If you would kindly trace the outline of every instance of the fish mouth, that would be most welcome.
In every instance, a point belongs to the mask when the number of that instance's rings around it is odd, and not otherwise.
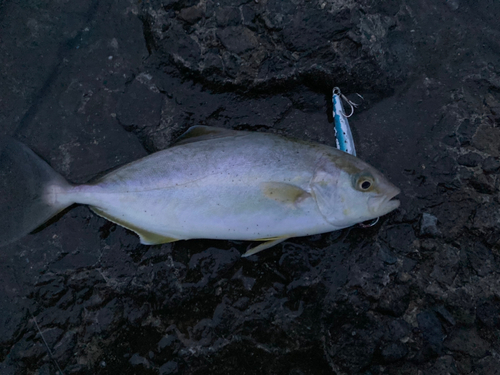
[[[396,209],[400,206],[400,201],[396,199],[391,199],[386,202],[386,207],[387,207],[389,211],[387,212],[390,212]]]
[[[377,216],[381,216],[386,214],[396,209],[400,206],[400,200],[394,199],[401,191],[399,188],[393,187],[390,192],[383,195],[376,196],[369,198],[368,205],[370,212]]]

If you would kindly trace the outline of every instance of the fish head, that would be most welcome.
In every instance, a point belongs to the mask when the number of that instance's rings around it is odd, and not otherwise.
[[[335,150],[322,156],[311,182],[311,189],[316,200],[319,210],[328,223],[340,229],[365,221],[374,219],[390,212],[399,207],[400,201],[393,199],[401,190],[387,180],[382,174],[370,165],[355,157],[340,151]]]

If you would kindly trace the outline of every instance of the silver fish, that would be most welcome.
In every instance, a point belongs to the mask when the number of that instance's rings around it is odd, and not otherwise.
[[[399,201],[393,199],[400,191],[375,169],[359,159],[332,147],[267,133],[238,131],[202,126],[196,126],[191,128],[171,147],[128,164],[91,183],[75,186],[70,184],[24,145],[11,139],[0,144],[0,225],[8,230],[0,234],[0,245],[10,243],[35,229],[57,213],[75,203],[88,205],[97,214],[138,234],[142,244],[158,244],[190,239],[221,239],[263,241],[260,245],[246,252],[243,256],[249,256],[289,238],[333,231],[387,214],[399,206]]]

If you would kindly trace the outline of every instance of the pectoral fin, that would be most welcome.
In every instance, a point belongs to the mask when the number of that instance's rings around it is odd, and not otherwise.
[[[243,257],[248,257],[262,251],[272,247],[284,241],[291,237],[277,237],[277,238],[270,240],[267,241],[253,248],[246,251],[242,256]]]
[[[265,196],[280,203],[294,205],[311,196],[312,195],[301,188],[295,185],[290,184],[281,182],[265,182],[260,185],[263,192]]]
[[[245,132],[226,129],[222,128],[198,125],[191,127],[177,139],[173,145],[174,146],[214,139],[240,135]]]
[[[145,230],[125,221],[119,219],[94,206],[89,207],[98,215],[112,222],[128,229],[136,233],[140,238],[141,244],[149,245],[153,245],[166,243],[178,241],[179,239],[174,238],[158,234]]]

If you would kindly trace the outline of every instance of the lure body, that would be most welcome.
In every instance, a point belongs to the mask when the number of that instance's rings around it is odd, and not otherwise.
[[[333,111],[335,127],[337,148],[343,151],[352,155],[356,156],[356,151],[351,131],[348,120],[348,117],[345,113],[342,102],[342,95],[339,88],[335,87],[333,91],[332,101],[333,103]]]

